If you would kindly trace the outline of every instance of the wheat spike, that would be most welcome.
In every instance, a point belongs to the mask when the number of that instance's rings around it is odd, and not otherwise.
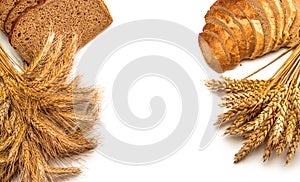
[[[277,155],[281,155],[287,149],[287,154],[286,163],[288,164],[294,156],[299,143],[300,127],[300,93],[299,89],[300,85],[300,44],[279,69],[275,73],[269,80],[252,80],[248,78],[265,68],[270,64],[252,74],[245,79],[238,80],[230,78],[225,78],[221,81],[215,80],[207,81],[206,86],[213,91],[218,92],[224,92],[226,95],[222,97],[223,103],[219,106],[228,108],[229,110],[223,114],[219,115],[216,124],[220,125],[231,122],[230,126],[226,129],[225,134],[236,135],[240,136],[245,140],[240,150],[235,154],[234,161],[236,163],[240,161],[259,146],[264,143],[267,143],[263,158],[265,162],[271,155],[275,149]]]
[[[18,178],[22,181],[27,182],[50,182],[55,181],[56,177],[78,174],[81,169],[74,167],[69,167],[63,168],[59,166],[51,166],[50,161],[61,161],[62,158],[74,156],[95,148],[97,142],[92,138],[87,138],[87,135],[97,121],[101,107],[99,91],[95,88],[82,88],[78,85],[80,81],[79,77],[72,77],[71,72],[74,58],[76,54],[76,35],[72,42],[66,49],[62,49],[62,39],[58,38],[58,41],[54,41],[54,35],[51,35],[41,53],[36,56],[31,64],[24,68],[23,72],[18,72],[11,64],[9,58],[0,45],[0,181],[12,181]],[[84,111],[75,115],[75,108]]]

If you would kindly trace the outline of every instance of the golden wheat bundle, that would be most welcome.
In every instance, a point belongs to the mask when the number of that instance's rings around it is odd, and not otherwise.
[[[76,174],[80,172],[80,168],[69,167],[53,166],[53,164],[66,162],[65,158],[80,154],[86,151],[93,149],[96,145],[96,141],[92,138],[86,138],[88,133],[97,120],[100,109],[98,89],[92,88],[83,88],[79,86],[79,77],[70,78],[76,50],[76,35],[69,47],[66,49],[62,50],[62,41],[53,42],[55,36],[51,34],[41,53],[37,55],[29,66],[23,67],[19,67],[21,72],[14,67],[15,60],[8,56],[1,45],[0,48],[0,157],[0,181],[11,181],[15,179],[27,182],[42,182],[53,181],[58,177],[72,174]],[[75,108],[80,110],[80,114],[75,112]]]
[[[263,157],[264,161],[268,159],[274,151],[280,156],[286,150],[286,163],[289,163],[295,154],[300,138],[300,93],[299,89],[300,83],[300,44],[275,74],[269,80],[252,80],[247,78],[240,80],[226,78],[222,81],[214,80],[206,81],[206,86],[212,90],[218,92],[227,92],[223,98],[224,102],[221,106],[228,108],[227,112],[219,116],[216,125],[220,125],[231,122],[225,133],[227,135],[237,135],[242,137],[245,141],[243,145],[234,158],[234,162],[237,163],[262,144],[266,143],[265,153]]]

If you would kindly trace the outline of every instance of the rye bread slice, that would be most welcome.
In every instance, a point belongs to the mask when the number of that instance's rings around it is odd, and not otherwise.
[[[4,27],[7,34],[10,34],[10,32],[14,23],[21,14],[30,8],[31,8],[39,4],[44,2],[44,0],[20,0],[16,5],[10,12],[7,17],[5,21],[5,23]]]
[[[29,65],[32,61],[32,60],[42,49],[50,32],[54,32],[56,37],[62,36],[66,38],[64,45],[66,45],[70,43],[74,34],[78,34],[78,48],[82,47],[112,23],[112,19],[107,8],[102,0],[50,0],[40,5],[38,5],[25,13],[16,21],[11,32],[10,41],[17,51]]]
[[[217,37],[210,33],[206,33],[204,32],[199,34],[199,45],[203,54],[203,56],[208,65],[214,70],[219,73],[221,73],[231,68],[231,65],[223,48],[221,43],[218,39]]]
[[[299,44],[300,42],[300,0],[293,0],[293,3],[296,8],[296,12],[297,11],[295,19],[291,27],[290,32],[290,36],[291,38],[288,44],[286,45],[289,47],[293,47]]]
[[[208,23],[204,26],[203,31],[204,32],[215,33],[220,39],[223,44],[225,45],[224,49],[227,55],[228,53],[229,57],[229,61],[232,66],[237,66],[240,61],[240,55],[239,48],[237,44],[234,40],[232,36],[222,27],[219,25],[212,23]]]
[[[8,14],[9,14],[9,13],[19,1],[20,0],[1,0],[0,5],[0,30],[4,31],[4,24]]]
[[[249,20],[247,21],[251,22],[252,31],[256,41],[255,43],[255,47],[250,59],[253,59],[262,55],[266,42],[264,33],[262,25],[260,20],[258,16],[259,16],[255,11],[246,1],[242,0],[233,0],[233,3],[235,3],[237,8],[244,13],[244,16]],[[247,24],[242,24],[245,25]]]
[[[215,9],[212,9],[207,13],[205,17],[206,23],[213,23],[217,24],[225,29],[235,41],[239,48],[240,55],[241,59],[243,59],[248,56],[249,56],[247,51],[249,50],[247,49],[248,43],[246,39],[246,38],[238,25],[233,21],[232,17],[222,11],[217,8],[213,8]]]
[[[265,41],[264,50],[261,56],[270,52],[273,48],[275,44],[276,40],[276,32],[275,17],[273,12],[268,1],[269,0],[245,0],[255,11],[258,15],[258,17],[262,25],[263,31],[264,31]]]
[[[273,51],[277,50],[282,47],[283,37],[284,26],[285,18],[284,13],[283,6],[280,0],[268,0],[269,3],[274,13],[275,17],[276,26],[277,34],[277,39],[275,45],[273,49]]]
[[[290,30],[293,23],[296,17],[296,15],[297,11],[295,6],[294,5],[293,0],[282,0],[282,4],[284,9],[285,19],[284,35],[283,42],[283,46],[286,46],[289,42],[291,37],[290,36]]]

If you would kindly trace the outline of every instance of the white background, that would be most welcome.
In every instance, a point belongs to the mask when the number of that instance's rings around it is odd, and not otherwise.
[[[224,137],[222,134],[225,128],[221,128],[219,133],[208,147],[203,151],[199,150],[200,142],[210,118],[204,114],[210,111],[209,103],[207,103],[208,107],[201,106],[201,113],[195,130],[190,139],[182,149],[170,157],[160,162],[151,165],[141,166],[133,166],[121,164],[104,157],[96,151],[87,155],[81,162],[84,171],[79,177],[70,179],[70,181],[82,181],[95,182],[102,181],[107,182],[128,181],[132,182],[183,181],[195,182],[204,181],[214,181],[218,180],[227,181],[269,181],[292,180],[300,176],[300,158],[298,154],[288,166],[284,165],[284,158],[273,157],[266,163],[262,163],[263,148],[258,149],[244,160],[238,164],[233,164],[233,157],[243,143],[239,138],[229,137]],[[126,0],[104,0],[108,7],[114,20],[113,24],[106,31],[121,24],[136,20],[149,19],[160,19],[175,22],[187,27],[196,33],[199,33],[204,25],[204,15],[214,1],[210,0]],[[141,144],[147,144],[164,138],[165,134],[161,131],[155,131],[158,133],[152,139],[150,133],[140,133],[121,128],[118,124],[118,119],[110,109],[110,90],[114,75],[111,75],[116,71],[112,66],[107,70],[102,71],[106,78],[101,80],[101,86],[105,89],[104,108],[102,119],[102,123],[116,136],[130,143]],[[148,104],[147,100],[142,100],[143,96],[142,92],[145,85],[150,86],[146,95],[152,92],[153,96],[158,95],[165,96],[166,88],[159,92],[159,88],[151,88],[151,84],[156,85],[169,85],[163,80],[157,80],[146,80],[136,85],[130,98],[130,103],[132,111],[139,116],[147,116],[148,112]],[[235,70],[226,73],[225,75],[240,78],[249,74],[269,61],[277,55],[275,53],[254,61],[244,63]],[[203,86],[201,80],[201,70],[189,63],[180,63],[189,73],[195,83],[199,96],[200,103],[209,102],[210,93]],[[170,91],[172,99],[165,98],[167,103],[168,111],[174,112],[180,108],[180,101],[170,86]],[[169,132],[168,127],[172,129],[179,114],[175,115],[170,114],[164,122],[165,131]],[[255,77],[260,78],[267,78],[280,63],[280,61],[274,66]]]

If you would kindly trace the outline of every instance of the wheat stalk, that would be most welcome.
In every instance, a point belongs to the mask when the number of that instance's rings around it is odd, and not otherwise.
[[[295,154],[300,138],[300,93],[299,89],[300,83],[300,44],[279,69],[275,73],[269,80],[254,80],[248,79],[253,75],[262,70],[274,62],[275,60],[266,66],[252,74],[244,79],[240,80],[229,78],[225,78],[221,81],[217,80],[206,81],[206,86],[214,92],[225,92],[226,95],[222,97],[223,102],[220,106],[230,109],[226,112],[218,116],[217,125],[221,125],[225,123],[231,122],[230,126],[226,129],[225,134],[238,135],[242,137],[245,141],[242,147],[235,155],[234,162],[236,163],[240,161],[262,144],[266,143],[265,153],[263,157],[265,162],[275,149],[277,155],[281,155],[287,149],[287,154],[286,163],[288,164]]]
[[[87,134],[97,121],[100,110],[100,94],[96,88],[81,88],[79,85],[80,78],[76,77],[69,80],[74,58],[76,53],[77,42],[76,35],[71,43],[66,49],[62,49],[63,39],[55,38],[59,41],[54,41],[54,34],[51,34],[42,52],[38,54],[33,60],[32,64],[24,67],[23,72],[18,72],[11,64],[10,59],[6,54],[2,47],[0,47],[0,181],[11,181],[19,177],[21,181],[30,182],[41,182],[56,181],[56,177],[68,175],[78,174],[81,169],[72,167],[63,168],[60,166],[53,166],[49,164],[58,160],[62,162],[65,157],[71,157],[95,148],[97,142],[92,138],[86,138]],[[75,114],[75,107],[79,110],[86,108],[90,108],[79,115]]]

